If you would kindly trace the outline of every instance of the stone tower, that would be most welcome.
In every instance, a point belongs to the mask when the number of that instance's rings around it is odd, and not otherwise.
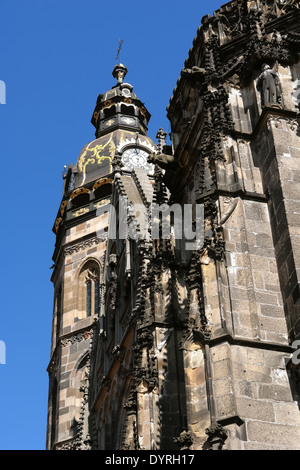
[[[48,369],[50,381],[49,390],[47,449],[91,448],[90,412],[89,401],[91,397],[90,375],[92,346],[96,341],[101,320],[100,337],[107,336],[102,334],[104,317],[103,310],[107,308],[114,308],[117,293],[114,281],[113,267],[116,254],[116,244],[108,243],[108,235],[113,229],[108,227],[108,218],[109,208],[116,199],[114,187],[123,188],[129,178],[120,179],[119,168],[121,164],[137,185],[128,191],[136,191],[137,202],[142,202],[141,197],[148,199],[154,190],[146,175],[153,173],[154,166],[146,161],[150,153],[156,152],[156,145],[147,135],[147,126],[150,116],[146,108],[133,92],[133,87],[123,81],[128,69],[121,64],[114,67],[113,75],[117,80],[117,84],[103,95],[99,95],[92,118],[92,123],[96,129],[96,138],[82,149],[75,166],[71,165],[64,171],[64,182],[63,197],[53,229],[56,236],[52,281],[54,285],[54,306],[50,364]],[[130,268],[128,256],[128,243],[126,243],[126,276],[123,281],[127,284],[130,277]],[[111,320],[108,332],[112,330],[112,321],[121,330],[121,319]],[[109,279],[109,287],[104,291],[107,279]],[[107,273],[108,265],[112,273]],[[108,298],[106,302],[104,292]]]
[[[202,20],[167,109],[171,127],[171,146],[166,145],[166,133],[159,129],[157,146],[147,135],[148,112],[124,80],[126,68],[120,64],[112,72],[118,84],[98,99],[92,121],[96,129],[96,140],[84,147],[75,167],[70,166],[65,173],[64,195],[54,227],[57,239],[55,248],[53,280],[55,291],[49,391],[48,449],[202,449],[300,449],[300,387],[298,357],[294,354],[296,341],[300,340],[300,240],[300,130],[299,126],[300,80],[300,8],[297,0],[233,0]],[[200,227],[200,238],[187,234],[185,218],[178,237],[178,220],[190,207],[193,227]]]

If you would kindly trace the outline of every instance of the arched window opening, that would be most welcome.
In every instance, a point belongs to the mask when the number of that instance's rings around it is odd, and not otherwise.
[[[135,111],[133,106],[129,106],[122,104],[121,107],[121,113],[124,114],[133,116],[135,115]]]
[[[89,193],[85,193],[79,195],[74,198],[73,197],[72,204],[72,208],[78,208],[88,204],[89,202]]]
[[[78,284],[78,319],[82,319],[90,316],[98,315],[99,311],[100,303],[100,296],[99,292],[100,286],[100,271],[99,266],[97,262],[93,260],[89,260],[82,268],[79,275]]]
[[[95,314],[96,316],[99,312],[99,308],[100,306],[99,299],[99,292],[100,286],[99,279],[96,279],[95,284],[95,292],[94,296],[95,300],[95,304],[94,308]]]
[[[109,107],[111,108],[105,108],[104,110],[104,114],[105,118],[111,117],[116,114],[116,107],[114,106]]]
[[[95,200],[99,200],[111,195],[112,190],[112,186],[111,183],[107,183],[102,185],[98,188],[94,190],[94,192]]]
[[[87,289],[86,298],[86,313],[87,317],[90,317],[91,315],[91,304],[92,298],[91,300],[92,285],[91,281],[88,281],[86,284],[86,291]]]
[[[89,317],[93,314],[94,315],[98,315],[99,305],[99,276],[96,268],[92,268],[87,270],[86,275],[86,316]]]

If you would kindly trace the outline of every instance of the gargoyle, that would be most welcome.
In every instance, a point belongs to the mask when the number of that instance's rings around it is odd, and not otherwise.
[[[161,153],[160,154],[152,153],[151,153],[148,158],[148,163],[156,164],[160,167],[164,169],[169,169],[173,170],[177,167],[177,163],[175,161],[173,156]]]
[[[201,78],[206,74],[206,70],[197,66],[193,66],[192,68],[186,68],[182,69],[182,72],[183,76],[187,77],[196,78]]]

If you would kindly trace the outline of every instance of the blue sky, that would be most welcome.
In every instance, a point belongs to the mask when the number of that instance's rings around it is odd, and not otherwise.
[[[0,0],[1,29],[0,34],[1,48],[0,79],[6,84],[6,104],[0,104],[0,144],[2,201],[1,205],[0,304],[0,340],[5,342],[6,364],[0,364],[0,450],[45,450],[48,389],[48,375],[46,371],[50,357],[53,288],[50,281],[52,260],[55,239],[52,228],[62,195],[62,172],[64,164],[75,163],[82,147],[94,138],[94,129],[90,121],[98,93],[104,93],[116,83],[112,76],[119,39],[123,39],[121,60],[128,68],[127,82],[132,84],[137,95],[145,104],[152,116],[149,126],[149,135],[155,140],[157,130],[161,127],[170,132],[166,109],[203,15],[214,12],[224,1],[179,0],[123,1],[80,0]]]

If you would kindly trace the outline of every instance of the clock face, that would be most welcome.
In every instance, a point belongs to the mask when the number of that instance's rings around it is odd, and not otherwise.
[[[154,172],[154,165],[150,163],[148,163],[147,158],[148,160],[149,153],[139,148],[131,148],[126,150],[125,150],[122,156],[122,161],[126,168],[130,170],[134,169],[135,168],[143,168],[147,173],[152,175]]]

